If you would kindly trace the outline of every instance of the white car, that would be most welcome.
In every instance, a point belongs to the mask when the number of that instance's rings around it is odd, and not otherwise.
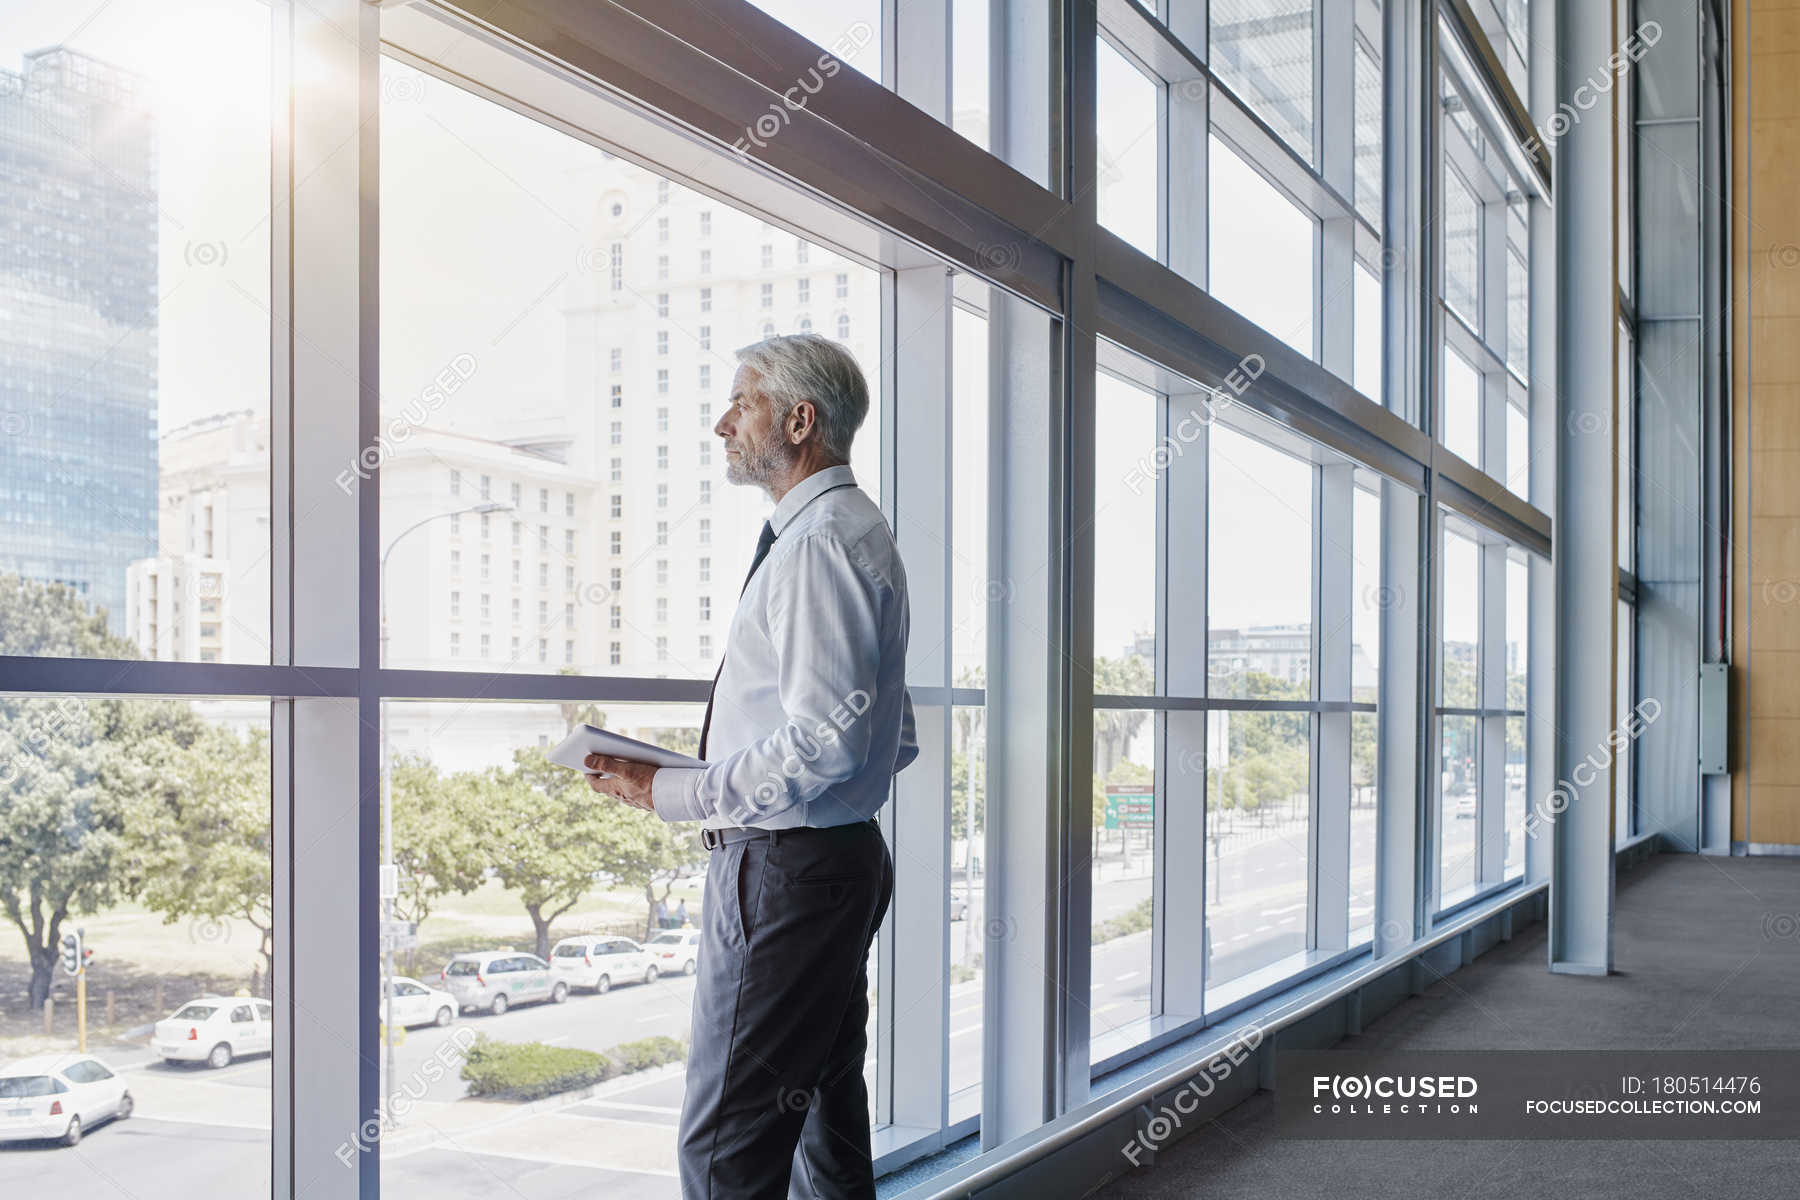
[[[677,973],[693,975],[697,968],[697,955],[701,932],[693,929],[664,931],[658,934],[644,947],[654,958],[662,975]]]
[[[243,997],[204,996],[188,1003],[167,1018],[156,1023],[151,1038],[151,1050],[168,1062],[205,1061],[212,1069],[226,1068],[237,1056],[272,1052],[273,1010],[269,1002]]]
[[[656,980],[660,970],[657,960],[640,944],[630,938],[607,936],[581,936],[560,940],[552,950],[551,967],[555,977],[572,987],[587,987],[598,993],[606,993],[614,984],[637,982],[650,983]]]
[[[84,1131],[112,1119],[125,1119],[131,1115],[134,1103],[123,1079],[96,1058],[81,1054],[57,1054],[25,1058],[0,1069],[0,1141],[58,1139],[66,1146],[78,1145]]]
[[[402,1028],[430,1024],[446,1026],[452,1023],[459,1009],[459,1003],[456,997],[447,991],[431,988],[411,978],[394,977],[392,984],[393,999],[392,1012],[394,1024]],[[385,1023],[388,1018],[388,1006],[378,1001],[378,1020]]]

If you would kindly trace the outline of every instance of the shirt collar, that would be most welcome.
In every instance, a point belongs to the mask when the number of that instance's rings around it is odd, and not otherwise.
[[[832,488],[855,483],[851,468],[845,463],[820,470],[806,477],[789,490],[775,506],[768,520],[772,530],[777,537],[804,507],[824,492]]]

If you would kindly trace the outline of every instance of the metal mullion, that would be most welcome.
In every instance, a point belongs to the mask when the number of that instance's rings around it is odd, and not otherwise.
[[[1549,188],[1552,176],[1550,153],[1539,141],[1531,118],[1492,46],[1466,0],[1437,0],[1476,76],[1470,83],[1477,84],[1484,90],[1505,125],[1503,130],[1489,129],[1489,136],[1510,143],[1512,150],[1529,161],[1545,188]]]

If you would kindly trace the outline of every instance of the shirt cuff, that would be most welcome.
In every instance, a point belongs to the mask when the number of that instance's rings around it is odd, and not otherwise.
[[[652,800],[655,812],[664,822],[693,821],[705,820],[711,813],[699,794],[699,784],[706,772],[701,768],[660,768],[652,778]]]

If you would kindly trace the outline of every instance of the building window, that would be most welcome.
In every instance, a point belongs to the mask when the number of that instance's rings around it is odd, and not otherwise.
[[[574,491],[565,491],[565,501],[564,506],[565,516],[572,518],[576,515],[576,500]]]
[[[801,305],[810,304],[810,279],[802,277],[796,281],[796,302]]]
[[[460,657],[461,641],[461,636],[459,632],[452,631],[449,636],[449,649],[451,657]]]
[[[664,509],[668,507],[668,484],[659,482],[656,486],[656,499],[655,503],[657,508]]]
[[[613,383],[610,387],[610,407],[614,409],[618,409],[622,408],[622,385]]]
[[[657,239],[659,243],[667,243],[669,239],[669,220],[668,216],[664,215],[657,218]]]
[[[621,643],[614,641],[609,644],[609,665],[613,666],[617,666],[621,665],[622,656],[621,653]]]
[[[809,245],[804,239],[796,239],[796,257],[795,261],[800,264],[806,264],[809,260]]]
[[[698,519],[698,542],[702,545],[711,545],[711,518],[703,517]]]
[[[491,478],[485,474],[480,477],[480,499],[484,501],[490,500]]]
[[[609,555],[616,557],[622,555],[622,532],[614,530],[609,535]]]
[[[669,386],[669,371],[665,368],[658,368],[656,375],[656,388],[657,394],[662,395],[668,394]]]
[[[657,597],[655,601],[655,619],[658,624],[666,624],[668,617],[668,597]]]
[[[668,638],[664,635],[658,635],[655,642],[656,648],[656,658],[658,662],[666,662],[668,659]]]
[[[666,282],[668,278],[669,258],[667,255],[659,255],[657,261],[657,282]]]
[[[483,659],[488,659],[491,655],[491,636],[487,633],[481,633],[479,639],[479,656]]]
[[[761,256],[760,263],[762,269],[771,269],[774,265],[774,254],[772,244],[764,243],[760,249]]]
[[[849,273],[837,273],[835,277],[835,295],[838,300],[847,299],[849,295]]]
[[[510,491],[511,503],[515,509],[520,506],[521,500],[521,485],[515,482],[510,485]]]
[[[711,348],[711,329],[710,325],[702,325],[699,329],[699,348],[703,351],[709,351]]]
[[[490,555],[484,552],[480,557],[480,581],[487,582],[490,577]]]
[[[573,555],[576,550],[576,535],[574,529],[566,529],[564,532],[564,553],[568,555]]]
[[[710,660],[713,656],[713,641],[710,634],[700,634],[698,638],[698,645],[699,655],[702,660]]]
[[[712,385],[710,364],[701,363],[698,368],[699,387],[702,392],[709,391]],[[703,401],[702,406],[702,413],[706,412],[708,407]]]
[[[669,462],[668,449],[667,445],[658,445],[656,455],[656,467],[660,470],[668,470]]]
[[[461,493],[461,471],[456,469],[451,469],[449,473],[449,491],[452,496],[459,496]]]
[[[455,619],[460,617],[460,591],[454,590],[450,592],[449,609],[451,618]]]
[[[610,244],[608,257],[609,265],[609,285],[610,291],[616,293],[623,290],[623,243],[615,242]]]
[[[656,300],[656,305],[657,315],[659,319],[667,319],[669,315],[669,293],[665,292],[658,292]]]
[[[460,535],[461,529],[461,514],[457,513],[452,513],[449,520],[450,532],[452,536]]]
[[[668,543],[668,521],[658,521],[656,525],[655,540],[655,544],[659,546],[666,546]]]
[[[712,235],[712,214],[710,210],[703,210],[698,214],[699,226],[699,236],[704,238]]]
[[[612,630],[617,630],[621,628],[621,615],[619,607],[615,605],[610,607],[609,616],[609,628]]]
[[[850,319],[848,313],[840,313],[837,318],[836,329],[836,338],[841,341],[847,341],[850,336]]]
[[[615,347],[610,349],[610,371],[616,374],[622,370],[622,348]]]
[[[711,609],[711,597],[703,595],[698,598],[698,604],[699,620],[703,622],[709,622],[712,616]]]
[[[622,422],[618,421],[614,421],[610,423],[609,436],[609,443],[615,446],[622,445],[623,439],[623,433]]]
[[[622,515],[622,495],[618,494],[612,494],[609,499],[609,512],[612,519],[621,519]]]
[[[450,552],[450,567],[453,575],[460,573],[461,563],[461,551],[453,548]]]
[[[538,647],[538,661],[546,664],[548,655],[548,640],[543,638],[539,638],[537,643]]]
[[[667,586],[669,579],[669,560],[665,558],[656,559],[655,576],[657,586]]]
[[[615,483],[622,482],[622,459],[613,457],[610,461],[609,472],[609,481]]]
[[[710,457],[711,445],[710,441],[703,441],[699,443],[698,458],[698,464],[701,466],[710,466]]]
[[[669,410],[667,406],[659,406],[656,411],[656,431],[660,433],[664,433],[668,432],[669,419]]]
[[[774,286],[772,282],[765,282],[760,285],[760,307],[764,309],[772,309],[774,300]]]
[[[697,559],[697,582],[707,584],[711,582],[711,557],[704,556]]]
[[[703,275],[710,274],[712,269],[712,255],[710,249],[702,249],[699,253],[699,273]]]
[[[712,497],[711,489],[712,485],[710,480],[701,480],[699,483],[699,503],[704,504],[710,504]]]
[[[703,287],[700,291],[700,313],[710,313],[712,310],[712,288],[708,287]]]
[[[575,644],[573,640],[565,640],[564,659],[564,664],[573,664],[575,659]]]

